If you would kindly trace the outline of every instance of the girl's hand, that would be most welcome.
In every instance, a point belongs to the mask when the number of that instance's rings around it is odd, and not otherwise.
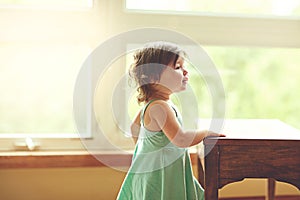
[[[204,137],[226,137],[226,135],[213,132],[213,131],[206,130],[206,136]]]

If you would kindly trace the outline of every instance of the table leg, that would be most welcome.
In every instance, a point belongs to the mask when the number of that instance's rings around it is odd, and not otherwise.
[[[266,200],[274,200],[275,198],[275,186],[276,182],[275,179],[271,178],[268,178],[268,182],[267,191],[268,189],[267,193]]]
[[[198,180],[202,187],[205,189],[204,178],[204,161],[202,161],[202,160],[199,156],[197,160],[198,176]]]
[[[218,146],[214,146],[211,150],[211,147],[208,146],[206,150],[210,152],[205,156],[205,200],[217,200],[218,198],[218,186],[219,172],[218,174],[219,169],[219,165],[218,160],[219,162],[218,155]]]

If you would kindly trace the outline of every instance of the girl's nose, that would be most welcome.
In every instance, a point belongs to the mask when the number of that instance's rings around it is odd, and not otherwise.
[[[189,72],[185,69],[183,69],[183,74],[185,77],[188,73]]]

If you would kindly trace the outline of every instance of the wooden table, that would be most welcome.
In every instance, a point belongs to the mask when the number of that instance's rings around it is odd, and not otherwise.
[[[214,200],[218,199],[218,190],[227,184],[237,181],[241,181],[245,178],[269,178],[270,188],[274,187],[272,180],[276,180],[289,183],[300,189],[300,131],[278,120],[226,120],[224,128],[221,131],[227,135],[226,139],[213,137],[204,139],[205,163],[205,200]],[[273,199],[272,194],[269,195],[268,199]],[[200,120],[199,126],[203,125]]]

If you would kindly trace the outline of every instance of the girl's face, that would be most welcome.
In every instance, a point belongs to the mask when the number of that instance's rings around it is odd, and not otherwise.
[[[159,83],[160,84],[168,89],[172,92],[179,92],[185,90],[187,85],[188,79],[188,73],[187,71],[184,67],[184,59],[181,57],[179,57],[176,62],[175,66],[173,66],[173,63],[168,65],[164,71],[162,72]]]

